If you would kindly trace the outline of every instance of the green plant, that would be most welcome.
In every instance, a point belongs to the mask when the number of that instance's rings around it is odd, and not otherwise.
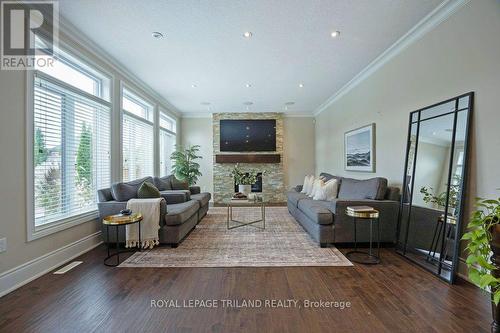
[[[468,273],[470,280],[484,290],[491,290],[493,294],[493,301],[497,306],[500,301],[500,279],[496,278],[492,275],[492,271],[496,269],[495,265],[491,263],[491,258],[492,252],[490,244],[492,240],[492,231],[495,225],[499,224],[500,218],[500,198],[496,199],[487,199],[477,198],[476,209],[473,213],[470,221],[467,227],[467,232],[463,235],[462,240],[467,240],[468,244],[465,250],[469,254],[466,261],[468,268]]]
[[[441,193],[437,194],[433,194],[434,190],[432,187],[425,187],[425,186],[420,189],[420,193],[423,194],[423,202],[435,204],[439,207],[443,208],[446,206],[446,202],[447,192],[445,191]],[[455,175],[452,180],[452,185],[450,185],[449,194],[449,208],[456,208],[458,204],[459,200],[460,188],[461,179],[459,176]]]
[[[200,149],[200,145],[194,145],[187,148],[177,147],[176,151],[172,153],[170,157],[173,162],[172,171],[176,178],[183,181],[187,181],[190,186],[196,184],[199,176],[202,176],[202,174],[199,170],[200,166],[195,160],[203,158],[197,154]]]
[[[93,162],[92,157],[92,132],[90,127],[87,127],[85,123],[82,126],[79,144],[77,152],[76,161],[76,171],[77,175],[76,180],[77,184],[87,202],[92,198],[92,166]]]
[[[34,142],[34,163],[35,167],[46,161],[48,157],[49,153],[48,149],[46,148],[44,136],[42,131],[40,128],[36,128]]]
[[[245,172],[240,169],[239,164],[236,164],[231,172],[231,174],[234,178],[236,184],[239,185],[251,185],[257,182],[257,173],[251,172]]]

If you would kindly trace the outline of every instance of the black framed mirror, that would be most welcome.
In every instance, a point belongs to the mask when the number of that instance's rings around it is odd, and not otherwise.
[[[474,94],[470,92],[410,113],[402,194],[398,222],[396,251],[402,255],[450,283],[454,283],[458,262],[459,244],[464,216],[465,197],[467,180],[470,124]]]

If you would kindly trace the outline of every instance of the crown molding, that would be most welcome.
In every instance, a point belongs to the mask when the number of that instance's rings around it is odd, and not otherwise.
[[[412,28],[381,54],[376,58],[341,88],[330,97],[313,112],[314,116],[318,115],[327,108],[379,69],[385,64],[412,44],[424,36],[450,17],[461,8],[471,0],[446,0],[421,20]]]
[[[210,112],[211,113],[204,112],[185,112],[181,114],[181,118],[212,118],[214,113]],[[284,118],[314,118],[314,115],[311,113],[282,113]],[[226,113],[246,113],[244,112],[223,112]],[[267,112],[254,112],[255,114],[264,113],[269,113]]]
[[[167,100],[129,70],[121,63],[103,49],[96,47],[96,44],[88,37],[71,23],[64,17],[60,14],[59,19],[59,32],[66,36],[77,46],[85,49],[107,66],[114,70],[129,82],[141,89],[155,99],[162,107],[170,112],[177,117],[181,117],[182,112],[169,103]]]

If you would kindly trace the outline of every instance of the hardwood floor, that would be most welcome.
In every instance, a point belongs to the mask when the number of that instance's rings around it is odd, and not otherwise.
[[[375,266],[331,267],[235,268],[112,268],[104,266],[105,248],[101,246],[80,257],[83,263],[64,275],[47,274],[0,299],[0,332],[9,332],[153,332],[323,332],[489,332],[490,310],[487,297],[476,288],[463,281],[450,286],[419,268],[412,265],[389,249],[382,249],[382,263]],[[344,301],[351,302],[351,307],[342,310],[337,308],[223,308],[221,302],[228,299],[232,300],[297,299],[300,305],[305,300]],[[180,303],[188,299],[219,300],[219,308],[151,308],[151,300],[176,300]]]

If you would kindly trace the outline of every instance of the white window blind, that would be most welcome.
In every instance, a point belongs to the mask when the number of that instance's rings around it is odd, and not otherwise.
[[[43,75],[36,75],[34,82],[34,118],[33,151],[34,209],[35,227],[58,221],[96,210],[97,194],[97,189],[110,186],[110,107],[106,102],[99,103],[99,99],[73,88],[69,89],[64,84]]]
[[[128,181],[148,176],[153,176],[154,172],[154,145],[153,124],[131,115],[124,112],[123,117],[122,139],[123,149],[123,180]]]
[[[159,134],[160,138],[159,137],[160,155],[160,177],[162,177],[171,174],[172,168],[172,162],[170,158],[171,154],[173,153],[175,149],[176,139],[175,135],[172,134],[165,130],[160,128]]]

